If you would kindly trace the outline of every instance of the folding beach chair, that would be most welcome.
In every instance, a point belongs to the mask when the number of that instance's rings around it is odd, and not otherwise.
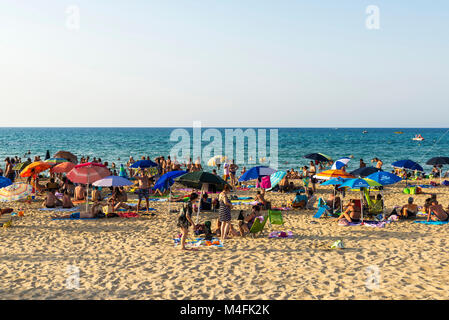
[[[309,199],[306,205],[305,209],[312,210],[314,209],[315,202],[317,201],[315,196],[313,196],[313,197]]]
[[[284,225],[284,223],[282,215],[282,211],[268,210],[268,218],[270,222],[270,226],[275,225]]]
[[[259,233],[263,232],[264,227],[268,219],[268,216],[264,216],[264,218],[263,222],[260,222],[259,218],[256,218],[249,232],[253,237],[258,233],[261,232]]]

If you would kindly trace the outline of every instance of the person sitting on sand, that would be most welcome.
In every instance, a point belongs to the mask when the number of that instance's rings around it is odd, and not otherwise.
[[[86,200],[86,195],[87,197],[86,190],[83,185],[80,184],[76,186],[74,192],[74,197],[76,201],[81,201]]]
[[[204,193],[201,198],[200,205],[200,210],[204,210],[209,211],[207,210],[212,210],[212,203],[208,198],[208,194],[206,193]]]
[[[75,207],[74,206],[72,202],[69,194],[67,190],[65,192],[64,190],[62,201],[62,207],[66,209],[71,208]]]
[[[177,225],[180,229],[182,234],[181,237],[181,250],[189,250],[185,247],[185,243],[188,232],[190,225],[194,227],[195,229],[195,224],[192,219],[193,207],[193,202],[196,202],[198,199],[198,194],[196,193],[192,193],[189,198],[189,201],[182,207],[179,217],[178,215],[178,220]]]
[[[401,212],[400,217],[403,218],[415,218],[418,211],[418,206],[412,202],[414,202],[413,196],[408,198],[408,203],[404,205],[401,209]]]
[[[331,212],[333,212],[338,209],[340,208],[341,204],[341,198],[333,193],[332,192],[329,196],[327,202],[326,200],[326,205],[331,208]]]
[[[282,193],[288,192],[289,184],[288,178],[288,174],[286,174],[283,179],[279,182],[279,191]]]
[[[42,205],[47,208],[56,208],[56,206],[61,206],[62,204],[62,202],[58,199],[56,198],[55,194],[51,191],[47,191],[46,197]]]
[[[265,191],[263,188],[262,191],[257,191],[256,197],[255,200],[258,206],[259,204],[262,208],[267,209],[268,205],[269,207],[269,202],[265,200],[264,194],[265,196]]]
[[[244,236],[248,234],[255,220],[259,215],[260,217],[260,208],[258,205],[254,205],[251,210],[251,213],[245,217],[243,217],[242,211],[241,213],[239,224],[240,236]]]
[[[356,206],[355,202],[352,200],[351,200],[347,207],[347,209],[341,214],[337,220],[337,222],[342,219],[344,218],[349,222],[359,222],[361,217],[361,212],[360,207]]]
[[[442,206],[443,205],[438,204],[438,200],[432,200],[431,205],[428,212],[427,221],[430,221],[431,218],[434,221],[449,221],[449,213],[444,210]]]
[[[56,191],[60,189],[60,185],[57,183],[56,183],[54,178],[51,178],[49,182],[46,184],[46,188],[48,191],[52,191],[52,192]]]
[[[298,192],[297,192],[295,197],[292,201],[291,206],[293,208],[297,208],[301,209],[305,208],[308,202],[308,198],[306,195],[302,194],[302,190]]]
[[[92,201],[94,202],[98,202],[102,201],[101,191],[100,191],[98,187],[94,186],[92,192]]]
[[[123,187],[115,187],[114,189],[111,197],[108,201],[108,205],[109,205],[112,212],[114,212],[119,209],[121,208],[127,210],[131,208],[126,203],[128,200],[127,194],[124,190]]]

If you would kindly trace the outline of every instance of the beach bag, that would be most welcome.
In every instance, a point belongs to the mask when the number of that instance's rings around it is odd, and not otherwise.
[[[271,185],[270,176],[264,176],[266,177],[262,177],[260,187],[266,189],[271,188]]]
[[[408,188],[404,188],[403,193],[406,194],[410,194],[410,189]]]

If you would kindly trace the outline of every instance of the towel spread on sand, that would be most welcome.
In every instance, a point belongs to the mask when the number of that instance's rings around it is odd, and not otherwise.
[[[293,209],[289,207],[275,207],[270,210],[281,211],[288,211]]]
[[[90,220],[99,219],[97,218],[78,218],[70,217],[68,218],[52,218],[52,220]]]
[[[448,221],[414,221],[414,223],[418,223],[428,225],[444,225],[449,223]]]
[[[117,212],[116,214],[121,218],[132,218],[139,217],[139,215],[135,212]]]
[[[79,210],[79,207],[75,207],[71,208],[41,208],[38,210],[43,211],[47,211],[64,212],[68,212],[75,211]]]
[[[198,247],[202,246],[213,247],[223,247],[223,245],[220,239],[214,237],[212,240],[205,240],[204,238],[186,239],[186,247]],[[174,246],[176,246],[180,245],[181,238],[180,237],[174,239]]]

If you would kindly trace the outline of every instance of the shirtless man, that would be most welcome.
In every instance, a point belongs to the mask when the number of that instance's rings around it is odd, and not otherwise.
[[[74,193],[74,197],[76,201],[81,201],[86,199],[86,192],[85,188],[81,185],[79,185],[75,187]]]
[[[98,214],[102,213],[102,204],[100,203],[95,203],[90,209],[90,211],[86,212],[79,212],[68,214],[66,214],[61,216],[55,215],[51,217],[54,219],[76,219],[95,218]]]
[[[383,161],[378,158],[374,158],[374,159],[370,161],[375,162],[376,162],[376,168],[378,169],[382,169]]]
[[[434,221],[448,221],[449,219],[449,214],[443,209],[442,205],[438,204],[438,200],[432,200],[431,205],[428,211],[427,221],[430,221],[431,218]]]
[[[142,199],[145,198],[147,207],[147,212],[149,212],[149,192],[150,184],[149,179],[145,172],[143,171],[142,170],[140,176],[135,177],[138,181],[138,197],[137,212],[139,212]]]
[[[62,202],[62,207],[65,208],[73,208],[74,206],[72,202],[68,191],[66,191],[68,190],[64,191]]]
[[[231,164],[229,168],[229,169],[231,184],[233,187],[234,188],[235,188],[237,181],[236,176],[236,172],[238,169],[239,168],[238,165],[235,164],[235,160],[233,159]]]
[[[47,191],[47,194],[45,199],[43,203],[43,207],[48,208],[54,208],[59,205],[62,205],[62,202],[56,198],[55,194],[51,191]]]

